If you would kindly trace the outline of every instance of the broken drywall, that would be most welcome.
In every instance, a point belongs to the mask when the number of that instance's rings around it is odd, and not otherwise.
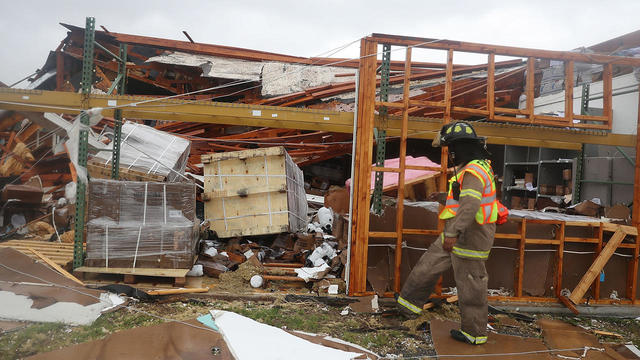
[[[275,62],[268,62],[264,64],[262,72],[262,96],[274,96],[302,91],[312,87],[344,82],[344,77],[336,77],[337,74],[355,74],[356,70],[352,68],[319,66],[313,66],[301,64],[294,64]]]
[[[43,308],[32,307],[35,301],[24,295],[19,295],[9,291],[0,291],[0,318],[22,321],[47,322],[59,322],[72,325],[89,325],[99,317],[103,311],[118,305],[124,302],[120,297],[107,293],[102,293],[99,298],[99,302],[88,305],[83,305],[72,302],[57,302]]]
[[[263,63],[259,62],[236,59],[177,52],[167,53],[157,56],[151,57],[145,62],[154,62],[173,65],[178,65],[196,67],[200,67],[203,71],[202,76],[206,77],[230,79],[251,81],[256,82],[260,81]]]

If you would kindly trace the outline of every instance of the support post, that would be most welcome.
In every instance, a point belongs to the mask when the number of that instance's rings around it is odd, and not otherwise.
[[[492,121],[494,120],[495,112],[495,53],[489,53],[488,57],[487,80],[487,109],[489,114],[488,119]]]
[[[81,86],[83,98],[82,99],[82,109],[89,109],[89,98],[91,91],[93,76],[93,67],[95,24],[95,19],[92,17],[87,17],[86,22],[84,38],[83,65],[82,70],[82,82]],[[74,240],[74,246],[73,269],[77,268],[83,265],[84,257],[84,250],[83,246],[84,240],[85,215],[86,201],[85,197],[87,184],[79,178],[77,180],[76,205],[76,210],[74,227],[75,231]],[[86,168],[87,162],[88,138],[88,131],[82,128],[79,132],[78,157],[78,165]],[[82,125],[89,126],[89,115],[85,112],[81,112],[80,119]]]
[[[404,198],[406,155],[406,151],[408,132],[409,102],[410,98],[411,64],[412,47],[407,47],[406,52],[403,89],[403,110],[401,130],[399,154],[399,166],[396,211],[396,235],[394,285],[394,292],[400,292],[402,251],[404,208]]]
[[[111,175],[112,179],[119,180],[119,166],[121,142],[122,118],[122,109],[115,109],[114,114],[114,136],[113,141],[112,164]],[[124,95],[126,91],[126,82],[127,76],[126,72],[127,50],[127,44],[120,44],[119,58],[120,60],[118,70],[118,82],[117,86],[119,95]]]
[[[567,126],[573,126],[573,85],[574,61],[566,61],[565,64],[565,121],[567,122]]]
[[[357,150],[355,154],[356,167],[353,175],[354,205],[352,215],[353,220],[352,227],[352,239],[349,293],[354,296],[363,295],[366,291],[366,284],[369,226],[372,152],[376,81],[377,53],[377,42],[363,38],[361,42],[358,93],[358,110],[356,144]]]
[[[452,105],[451,103],[452,95],[453,49],[448,49],[446,70],[444,99],[445,105],[443,121],[443,125],[449,123],[451,120],[451,109]],[[448,156],[448,152],[445,146],[441,148],[441,172],[439,187],[439,191],[443,192],[447,191],[447,178]]]
[[[529,57],[527,63],[526,88],[526,109],[528,112],[529,122],[533,124],[535,115],[534,106],[534,101],[535,93],[534,95],[535,77],[535,57]]]

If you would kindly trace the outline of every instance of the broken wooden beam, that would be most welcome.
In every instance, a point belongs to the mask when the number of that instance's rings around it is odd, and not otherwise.
[[[619,228],[609,240],[604,247],[598,256],[592,264],[568,298],[574,304],[578,304],[590,287],[593,282],[600,273],[617,248],[626,236],[627,235],[622,228]]]

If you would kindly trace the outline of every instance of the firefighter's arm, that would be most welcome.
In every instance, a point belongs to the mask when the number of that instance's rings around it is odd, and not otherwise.
[[[455,217],[448,221],[445,227],[445,237],[456,237],[474,222],[476,214],[480,208],[483,188],[483,184],[481,180],[472,173],[466,172],[463,178],[458,208]]]

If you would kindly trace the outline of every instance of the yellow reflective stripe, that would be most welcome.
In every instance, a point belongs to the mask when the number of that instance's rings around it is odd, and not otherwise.
[[[471,173],[479,179],[482,183],[483,188],[485,187],[487,183],[484,177],[477,172],[476,170],[467,168],[469,169],[467,169],[464,170],[465,174],[467,172]]]
[[[464,257],[482,259],[487,259],[489,255],[490,251],[478,251],[466,249],[461,248],[454,246],[452,252],[453,253],[460,256]]]
[[[397,300],[397,302],[414,313],[419,314],[422,312],[422,309],[410,303],[410,302],[399,296]]]
[[[482,193],[476,190],[472,189],[465,189],[461,191],[460,196],[460,197],[467,196],[471,196],[477,199],[482,201]]]
[[[483,336],[475,337],[461,330],[460,331],[468,340],[474,344],[482,344],[487,342],[487,336]]]

